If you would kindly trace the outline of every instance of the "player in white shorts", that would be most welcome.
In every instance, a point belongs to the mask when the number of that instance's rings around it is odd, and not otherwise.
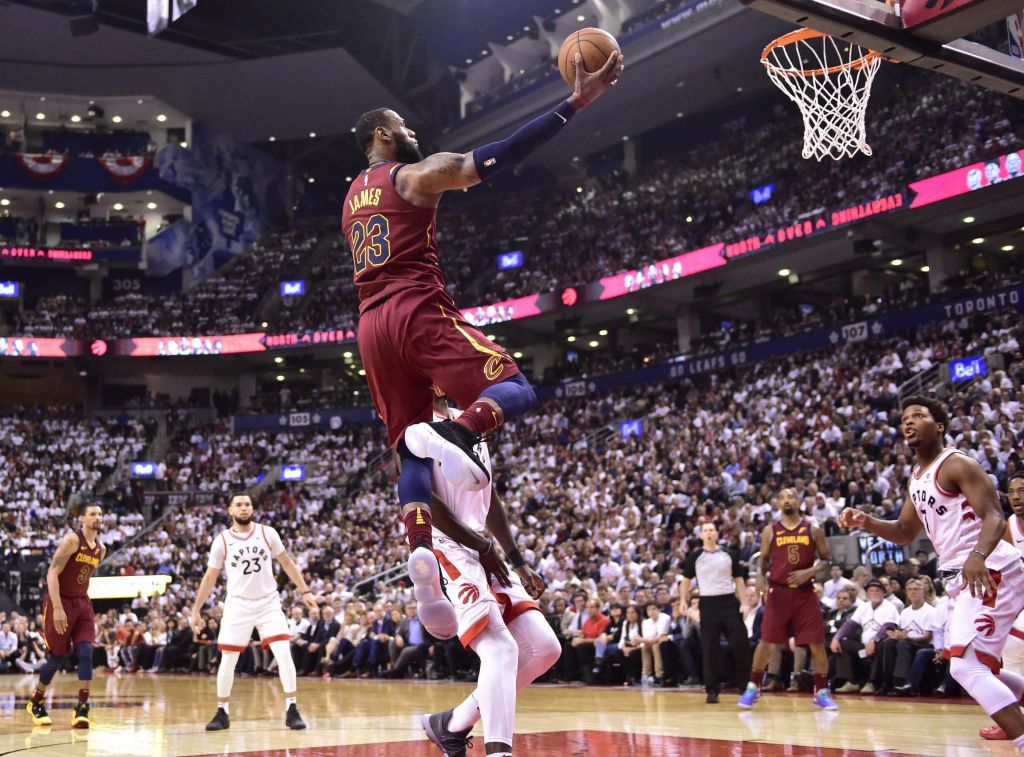
[[[527,565],[515,543],[502,502],[489,483],[483,491],[471,492],[453,487],[435,465],[433,477],[434,549],[447,582],[446,592],[455,606],[460,641],[480,657],[480,670],[476,690],[454,709],[422,716],[422,726],[428,738],[448,757],[466,757],[466,742],[476,722],[482,719],[487,757],[511,755],[517,693],[549,669],[561,654],[560,643],[534,600],[544,592],[544,580]],[[510,575],[495,554],[492,540],[483,534],[485,530],[493,533],[514,568]],[[449,413],[444,397],[435,402],[435,420],[443,420]],[[484,443],[476,448],[490,475],[490,458]]]
[[[258,630],[262,645],[270,648],[276,660],[285,696],[286,726],[298,730],[306,727],[298,711],[296,701],[296,671],[290,651],[289,632],[274,576],[272,558],[277,560],[298,589],[307,607],[314,610],[317,604],[299,569],[287,553],[276,529],[253,522],[253,503],[248,495],[236,493],[229,501],[228,510],[233,527],[220,533],[212,542],[207,569],[198,589],[189,624],[198,635],[204,626],[200,613],[223,569],[227,574],[227,594],[217,642],[222,655],[217,677],[218,711],[205,730],[214,731],[230,728],[229,701],[239,654],[248,646],[254,627]]]
[[[944,447],[944,437],[949,424],[946,408],[936,400],[915,395],[902,400],[901,428],[907,445],[916,453],[916,463],[908,483],[909,495],[896,522],[881,520],[847,507],[838,520],[843,528],[858,527],[898,544],[909,544],[924,527],[935,549],[951,605],[944,637],[952,675],[1013,741],[1019,752],[1024,755],[1024,714],[1018,705],[1024,694],[1024,677],[1001,668],[1000,655],[1015,619],[1024,607],[1024,564],[1019,553],[1003,540],[1006,524],[994,485],[976,461],[957,449]]]
[[[1015,474],[1008,482],[1007,494],[1012,513],[1007,519],[1007,527],[1004,540],[1015,548],[1024,557],[1024,492],[1024,474]],[[1002,654],[1002,660],[1005,668],[1024,677],[1024,610],[1022,610],[1013,625],[1007,638]],[[981,729],[979,735],[988,740],[1004,740],[1009,739],[1006,734],[998,725]]]

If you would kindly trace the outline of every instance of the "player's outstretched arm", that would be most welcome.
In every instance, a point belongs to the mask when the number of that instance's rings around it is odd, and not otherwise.
[[[276,557],[282,568],[289,577],[299,592],[305,605],[310,609],[316,609],[318,606],[312,591],[307,584],[300,570],[286,550],[282,550]]]
[[[899,545],[909,544],[917,535],[923,527],[912,500],[908,496],[905,501],[899,517],[896,521],[882,520],[869,515],[861,510],[846,507],[840,514],[838,520],[840,526],[844,528],[860,528]]]
[[[575,114],[616,84],[623,69],[621,53],[613,53],[598,71],[589,74],[582,66],[581,56],[577,54],[575,62],[578,74],[573,94],[551,111],[532,120],[505,139],[482,146],[468,153],[436,153],[417,163],[406,165],[396,174],[396,185],[401,196],[418,205],[428,206],[435,205],[442,192],[468,188],[488,178],[502,169],[516,165],[559,133]]]

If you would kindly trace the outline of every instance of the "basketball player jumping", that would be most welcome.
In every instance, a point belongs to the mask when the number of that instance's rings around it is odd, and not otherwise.
[[[761,637],[754,654],[750,683],[737,701],[740,708],[751,708],[758,699],[765,669],[776,646],[788,644],[790,626],[796,644],[810,648],[814,678],[813,704],[825,710],[839,710],[828,689],[828,660],[825,648],[824,622],[818,599],[813,589],[814,578],[828,568],[830,556],[829,546],[822,530],[801,516],[795,493],[787,488],[778,493],[782,514],[778,521],[766,526],[762,533],[759,566],[758,583],[765,600]]]
[[[511,755],[517,693],[553,666],[562,652],[558,640],[534,600],[544,592],[544,580],[526,564],[513,537],[502,501],[490,484],[479,492],[467,492],[452,485],[439,473],[439,464],[435,463],[434,484],[435,528],[433,535],[437,555],[449,580],[449,591],[455,602],[459,636],[463,644],[480,656],[480,668],[477,689],[453,710],[422,716],[422,726],[429,739],[448,757],[466,757],[468,736],[478,719],[483,721],[486,754],[490,757]],[[512,564],[514,572],[505,579],[490,575],[486,556],[493,553],[493,544],[483,531],[493,532]],[[446,402],[442,397],[435,403],[435,419],[442,420],[450,416]],[[481,443],[476,450],[490,475],[490,461],[486,445]]]
[[[49,654],[40,673],[36,689],[26,707],[35,725],[52,725],[44,703],[46,690],[73,645],[78,664],[79,691],[77,704],[72,717],[72,728],[90,728],[89,697],[93,668],[93,645],[95,641],[95,620],[92,603],[88,596],[90,579],[107,552],[98,537],[102,524],[102,508],[94,503],[81,508],[80,528],[64,533],[47,571],[47,594],[44,604],[44,640]]]
[[[431,550],[431,458],[438,461],[442,474],[458,488],[479,491],[488,485],[489,475],[473,449],[480,436],[530,408],[537,401],[533,389],[505,350],[488,339],[463,317],[446,291],[438,260],[435,208],[445,191],[469,188],[518,163],[558,134],[577,112],[616,84],[623,67],[620,53],[613,53],[599,70],[587,74],[577,54],[575,92],[553,110],[534,119],[507,138],[464,153],[437,153],[423,159],[414,133],[394,110],[381,108],[362,114],[353,131],[370,165],[353,181],[345,200],[342,222],[352,253],[355,283],[360,295],[359,348],[373,400],[402,463],[397,489],[411,553],[409,565],[421,620],[431,635],[450,639],[458,629],[454,610],[441,591],[439,565]],[[457,419],[432,423],[433,384],[439,387],[465,410]]]
[[[1019,752],[1024,755],[1024,717],[1019,704],[1024,695],[1024,677],[1001,667],[1000,654],[1016,617],[1024,606],[1024,566],[1019,553],[1002,539],[1007,526],[992,482],[976,461],[957,449],[943,446],[949,423],[945,406],[930,398],[913,396],[903,399],[901,425],[904,438],[917,457],[909,483],[909,494],[897,521],[880,520],[856,509],[845,508],[839,517],[840,526],[861,528],[899,545],[911,543],[923,526],[937,553],[940,575],[945,579],[951,605],[945,635],[952,675],[1013,741]]]
[[[274,528],[253,522],[253,503],[248,495],[236,494],[229,500],[228,511],[232,519],[232,527],[220,533],[212,542],[207,569],[199,586],[189,622],[197,636],[205,627],[200,613],[223,569],[227,572],[227,595],[217,641],[222,656],[217,675],[218,711],[206,727],[207,732],[230,728],[229,700],[239,655],[248,645],[254,626],[259,632],[263,648],[269,647],[275,658],[285,696],[286,726],[297,731],[306,728],[296,705],[296,671],[290,650],[290,635],[278,592],[271,559],[276,559],[297,588],[309,610],[318,607],[300,571],[286,551],[279,535]]]

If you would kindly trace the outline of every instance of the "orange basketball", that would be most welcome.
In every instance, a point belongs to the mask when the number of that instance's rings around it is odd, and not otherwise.
[[[600,28],[589,27],[574,32],[568,36],[562,44],[558,56],[558,64],[561,75],[570,87],[574,87],[576,75],[574,59],[577,53],[581,54],[583,67],[589,74],[601,68],[613,52],[621,52],[615,37]]]

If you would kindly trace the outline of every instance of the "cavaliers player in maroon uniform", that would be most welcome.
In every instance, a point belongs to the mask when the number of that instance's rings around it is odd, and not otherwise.
[[[823,531],[801,516],[794,490],[784,488],[779,495],[782,517],[765,527],[762,533],[758,579],[759,589],[766,598],[760,640],[754,654],[750,683],[739,699],[738,706],[749,709],[758,700],[765,669],[776,645],[787,645],[791,635],[797,645],[810,647],[814,677],[813,704],[825,710],[839,710],[828,689],[828,661],[825,649],[824,621],[817,596],[813,589],[813,580],[829,566],[830,550]]]
[[[535,404],[535,392],[506,351],[463,318],[445,288],[436,246],[436,207],[444,192],[472,187],[501,170],[515,165],[556,135],[578,111],[615,85],[622,70],[621,54],[613,53],[597,72],[587,73],[576,55],[577,75],[573,94],[551,111],[527,123],[508,138],[464,153],[437,153],[423,159],[414,133],[397,112],[383,107],[361,115],[353,132],[370,165],[352,183],[345,200],[342,223],[352,254],[355,283],[360,294],[359,348],[373,400],[401,462],[398,492],[411,552],[409,563],[421,620],[432,635],[449,639],[458,629],[454,611],[440,589],[440,569],[432,551],[430,502],[432,465],[435,458],[443,475],[459,488],[477,491],[489,484],[489,473],[473,449],[481,437]],[[453,420],[431,422],[435,385],[465,411]]]
[[[26,707],[35,725],[51,725],[52,721],[44,705],[46,689],[59,669],[63,659],[73,647],[78,661],[79,695],[72,719],[73,728],[89,728],[89,693],[93,670],[93,645],[95,641],[95,621],[92,603],[88,596],[89,582],[94,572],[106,554],[106,549],[98,540],[102,519],[102,508],[94,503],[82,508],[80,528],[64,533],[47,571],[47,596],[44,603],[44,638],[49,655],[41,671],[35,692]]]

